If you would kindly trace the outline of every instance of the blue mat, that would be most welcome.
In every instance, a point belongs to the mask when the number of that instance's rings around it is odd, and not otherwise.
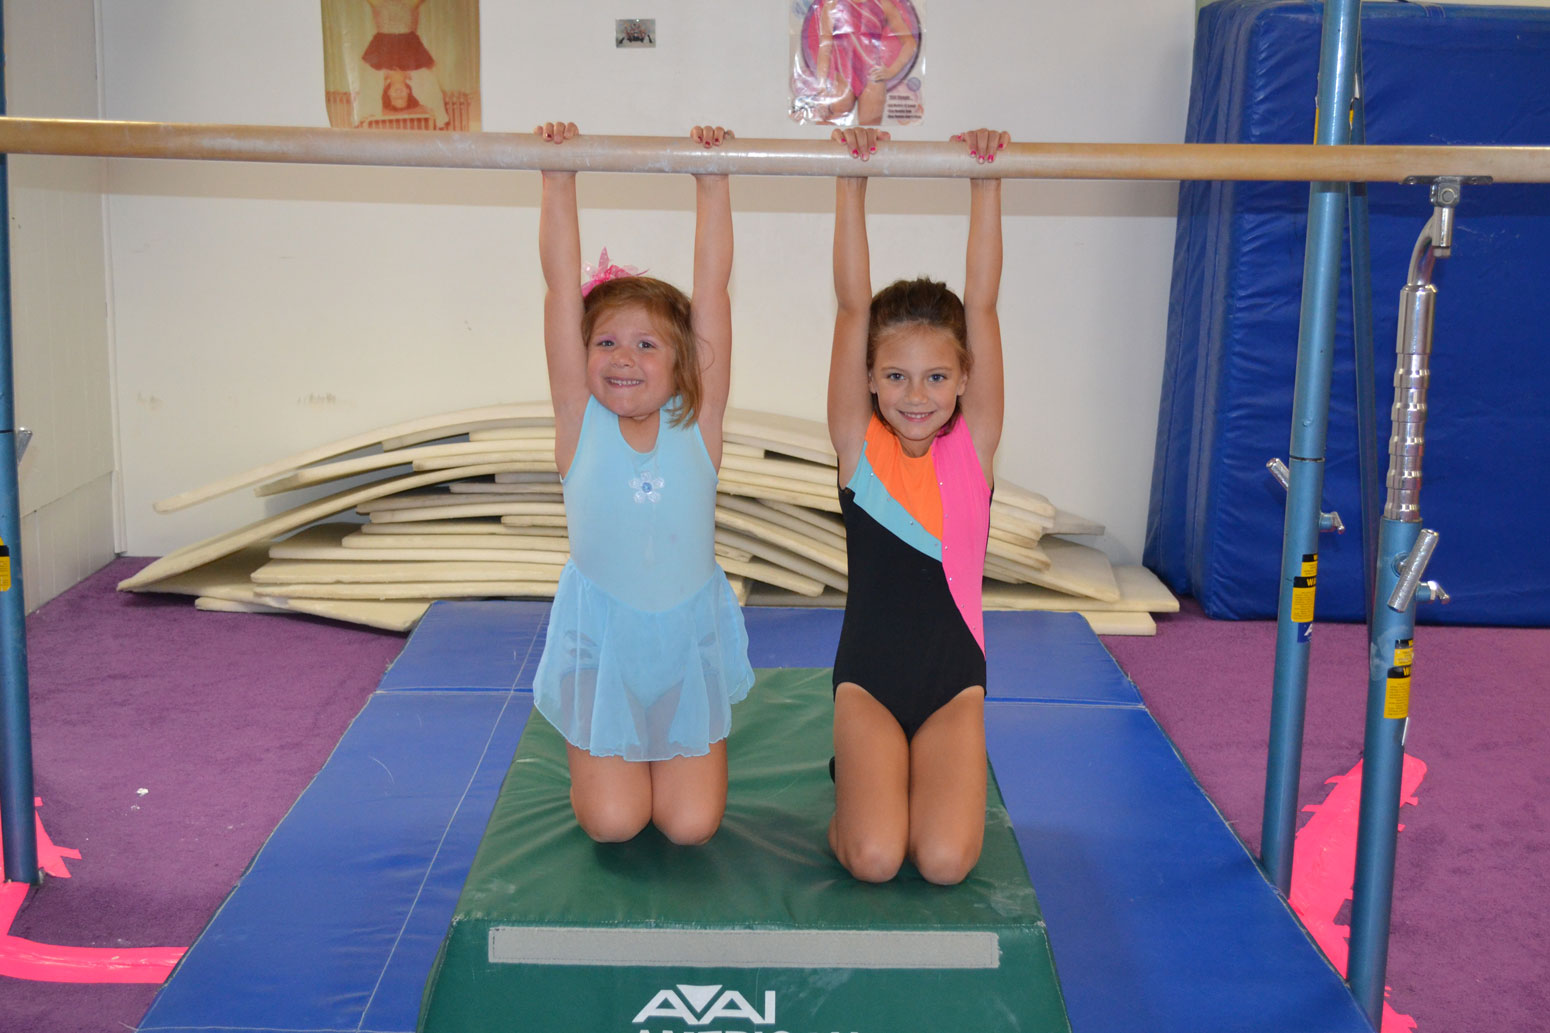
[[[995,699],[987,707],[989,751],[1048,923],[1075,1033],[1198,1033],[1216,1031],[1371,1033],[1360,1011],[1190,776],[1131,685],[1083,621],[1064,614],[987,614]],[[543,640],[543,603],[437,603],[315,779],[298,800],[162,990],[138,1028],[159,1033],[219,1029],[228,1033],[405,1033],[414,1029],[423,985],[532,702],[526,687]],[[840,620],[832,610],[750,610],[750,645],[758,666],[826,666]]]
[[[460,691],[504,691],[531,688],[533,675],[543,648],[549,604],[545,602],[503,600],[486,601],[434,602],[413,631],[408,645],[390,667],[377,688],[383,692],[451,690]]]
[[[529,690],[543,643],[549,605],[541,602],[487,601],[433,604],[416,629],[409,644],[382,679],[380,692],[448,690],[475,691]],[[990,612],[985,615],[990,698],[1140,704],[1139,694],[1078,614]],[[813,608],[759,608],[748,611],[749,655],[754,668],[831,666],[842,622],[842,611]]]
[[[1194,780],[1146,709],[991,701],[987,706],[987,747],[1047,922],[1074,1033],[1341,1031],[1371,1031],[1357,1005]]]
[[[426,976],[529,712],[532,697],[520,693],[380,692],[370,698],[322,769],[269,838],[241,880],[159,993],[139,1027],[144,1030],[412,1030]]]

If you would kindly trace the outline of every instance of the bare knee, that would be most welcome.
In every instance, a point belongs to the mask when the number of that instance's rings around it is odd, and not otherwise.
[[[727,774],[725,740],[711,744],[705,754],[651,762],[651,821],[668,840],[682,846],[698,846],[710,840],[719,827],[726,807]]]
[[[681,846],[699,846],[709,841],[719,828],[723,813],[722,808],[684,808],[680,807],[664,812],[660,811],[652,815],[652,821],[661,833],[672,842]]]
[[[978,861],[981,850],[981,842],[958,841],[943,837],[915,844],[912,849],[912,860],[924,879],[938,885],[956,885],[965,879]]]
[[[861,882],[880,883],[892,880],[897,874],[904,860],[905,852],[903,844],[877,837],[847,839],[839,836],[836,841],[836,856],[851,875]]]
[[[572,804],[579,824],[589,837],[600,843],[624,842],[632,839],[643,830],[651,817],[649,808],[641,808],[628,801],[612,799],[591,800],[584,803],[572,792]]]

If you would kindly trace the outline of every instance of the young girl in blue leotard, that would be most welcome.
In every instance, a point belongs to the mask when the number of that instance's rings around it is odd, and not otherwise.
[[[1000,438],[1004,403],[1000,328],[996,309],[1002,262],[999,179],[971,179],[965,287],[961,301],[943,284],[925,279],[896,282],[873,296],[865,218],[866,178],[838,179],[833,265],[837,303],[828,399],[829,428],[838,461],[849,565],[849,594],[835,665],[834,766],[836,807],[829,831],[830,846],[841,863],[860,881],[891,880],[907,856],[928,881],[951,885],[964,879],[979,858],[983,841],[987,771],[984,728],[985,666],[981,589],[988,532],[993,458]],[[988,163],[1010,140],[1004,133],[978,129],[959,136],[970,160]],[[834,132],[858,160],[866,160],[888,135],[868,128]]]
[[[544,334],[556,434],[554,455],[563,480],[571,556],[561,576],[535,681],[535,706],[567,739],[573,809],[582,828],[599,843],[629,840],[651,823],[676,844],[702,844],[717,831],[725,806],[731,705],[745,696],[753,681],[741,611],[713,552],[714,504],[730,378],[731,326],[728,287],[733,249],[729,187],[726,176],[696,175],[697,211],[692,299],[660,280],[605,267],[583,291],[574,172],[545,172],[538,244],[546,285]],[[578,134],[573,123],[544,123],[534,133],[560,146]],[[707,147],[718,146],[732,133],[706,125],[690,134]]]

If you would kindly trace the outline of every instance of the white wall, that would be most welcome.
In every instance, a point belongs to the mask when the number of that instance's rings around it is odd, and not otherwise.
[[[8,161],[10,219],[13,358],[16,423],[35,432],[20,468],[21,566],[27,608],[36,608],[113,558],[114,454],[102,195],[105,164],[102,160],[13,156]],[[49,3],[5,4],[7,113],[37,117],[96,118],[99,112],[97,39],[94,0],[53,0]]]
[[[158,554],[293,504],[238,495],[166,517],[152,513],[153,501],[322,442],[417,415],[544,395],[536,241],[537,174],[258,166],[118,160],[109,163],[112,290],[127,547],[134,554]],[[1023,182],[1007,183],[1003,304],[1010,403],[998,472],[1110,527],[1104,546],[1121,561],[1136,562],[1143,539],[1159,391],[1177,186]],[[745,137],[824,137],[786,119],[787,5],[776,1],[714,4],[661,0],[628,7],[486,0],[482,8],[484,129],[520,132],[547,118],[575,119],[586,132],[676,135],[697,121],[725,123]],[[983,0],[926,0],[926,122],[897,136],[936,140],[973,125],[1005,126],[1021,140],[1173,142],[1183,138],[1195,4],[1190,0],[1113,0],[1100,4]],[[105,118],[324,126],[318,0],[117,0],[101,5]],[[734,183],[736,222],[734,404],[820,419],[833,305],[829,264],[833,186],[820,179],[746,179]],[[583,246],[683,284],[690,276],[693,184],[685,177],[592,175],[581,180]],[[961,285],[967,188],[961,183],[885,181],[871,189],[874,280],[929,273]],[[614,50],[611,19],[617,14],[657,18],[655,50]]]

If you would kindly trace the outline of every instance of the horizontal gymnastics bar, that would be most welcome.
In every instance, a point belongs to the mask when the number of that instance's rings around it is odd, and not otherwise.
[[[79,120],[0,117],[0,153],[388,166],[711,174],[1121,180],[1274,180],[1350,182],[1399,182],[1443,176],[1484,177],[1496,182],[1550,182],[1550,147],[1345,145],[1013,143],[989,165],[968,161],[959,144],[893,141],[866,162],[858,162],[832,141],[813,139],[736,139],[712,151],[684,137],[580,136],[562,145],[548,144],[527,133],[445,132]]]

